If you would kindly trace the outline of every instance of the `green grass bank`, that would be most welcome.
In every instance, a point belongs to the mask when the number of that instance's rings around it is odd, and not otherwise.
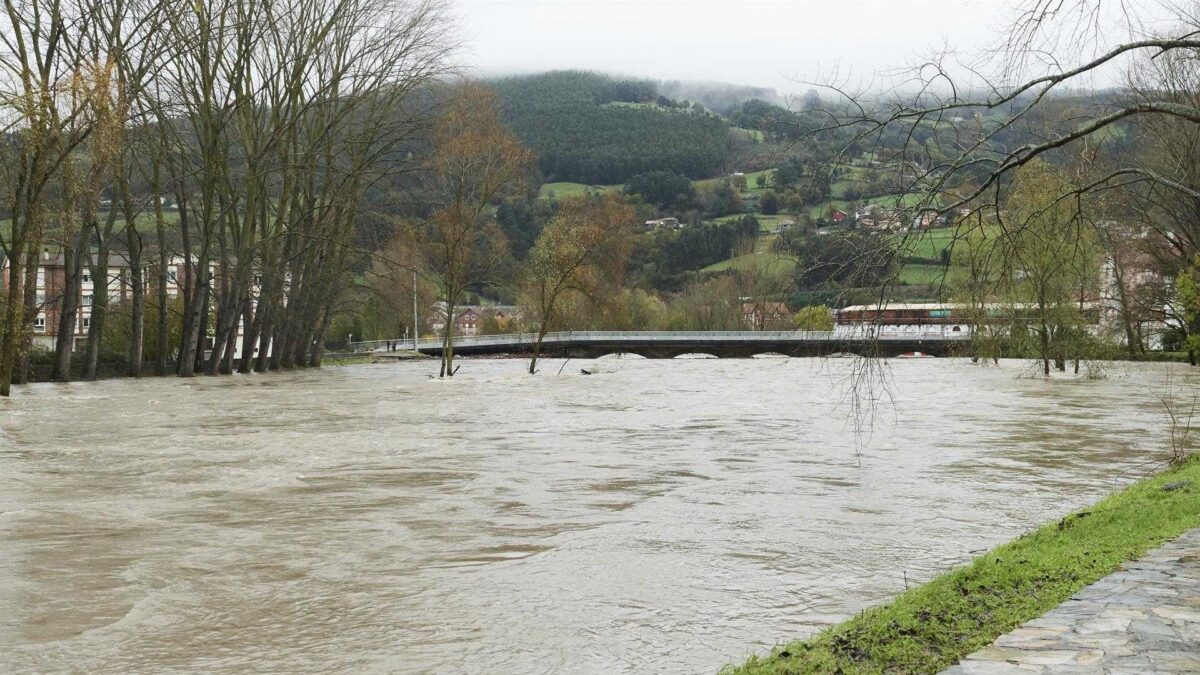
[[[1194,460],[1138,482],[1100,502],[1003,545],[965,565],[899,595],[889,603],[874,607],[813,637],[775,648],[769,657],[753,657],[741,666],[724,668],[724,675],[827,673],[936,673],[988,644],[1001,635],[1057,606],[1083,587],[1115,571],[1122,564],[1200,524],[1200,460]]]

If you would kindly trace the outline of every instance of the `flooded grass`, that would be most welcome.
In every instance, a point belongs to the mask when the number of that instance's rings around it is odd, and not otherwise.
[[[1200,525],[1200,459],[1139,482],[1089,508],[1077,512],[997,548],[968,564],[901,594],[893,602],[873,608],[810,639],[777,647],[769,657],[754,657],[740,667],[723,670],[728,675],[823,673],[936,673],[1026,621],[1042,615],[1082,589],[1159,544]]]
[[[363,353],[361,354],[338,354],[325,356],[322,361],[322,365],[332,367],[336,366],[359,365],[372,364],[374,355],[370,353]]]

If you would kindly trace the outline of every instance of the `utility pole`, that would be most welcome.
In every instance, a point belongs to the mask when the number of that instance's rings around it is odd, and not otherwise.
[[[414,352],[418,350],[418,336],[419,334],[417,288],[417,272],[415,266],[412,271],[413,275],[413,348]]]

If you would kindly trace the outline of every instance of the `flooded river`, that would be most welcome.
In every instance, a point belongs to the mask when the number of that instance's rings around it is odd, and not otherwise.
[[[523,361],[467,361],[454,381],[430,380],[430,363],[329,368],[320,372],[180,381],[174,379],[31,386],[0,405],[0,672],[199,672],[710,673],[789,638],[811,633],[1013,536],[1093,500],[1142,473],[1167,442],[1160,396],[1165,388],[1197,384],[1184,367],[1113,364],[1106,380],[1044,382],[1015,362],[994,370],[955,360],[892,361],[890,397],[882,399],[870,435],[856,435],[844,398],[850,359],[648,360],[606,360],[597,376],[579,375],[580,362],[546,362],[539,377],[522,375]]]

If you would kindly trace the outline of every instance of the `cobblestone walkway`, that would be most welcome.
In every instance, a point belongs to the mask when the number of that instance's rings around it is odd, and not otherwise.
[[[997,639],[995,643],[966,657],[960,664],[944,671],[942,675],[986,675],[1044,673],[1089,673],[1134,674],[1157,673],[1200,673],[1200,529],[1195,529],[1086,588],[1050,612]]]

